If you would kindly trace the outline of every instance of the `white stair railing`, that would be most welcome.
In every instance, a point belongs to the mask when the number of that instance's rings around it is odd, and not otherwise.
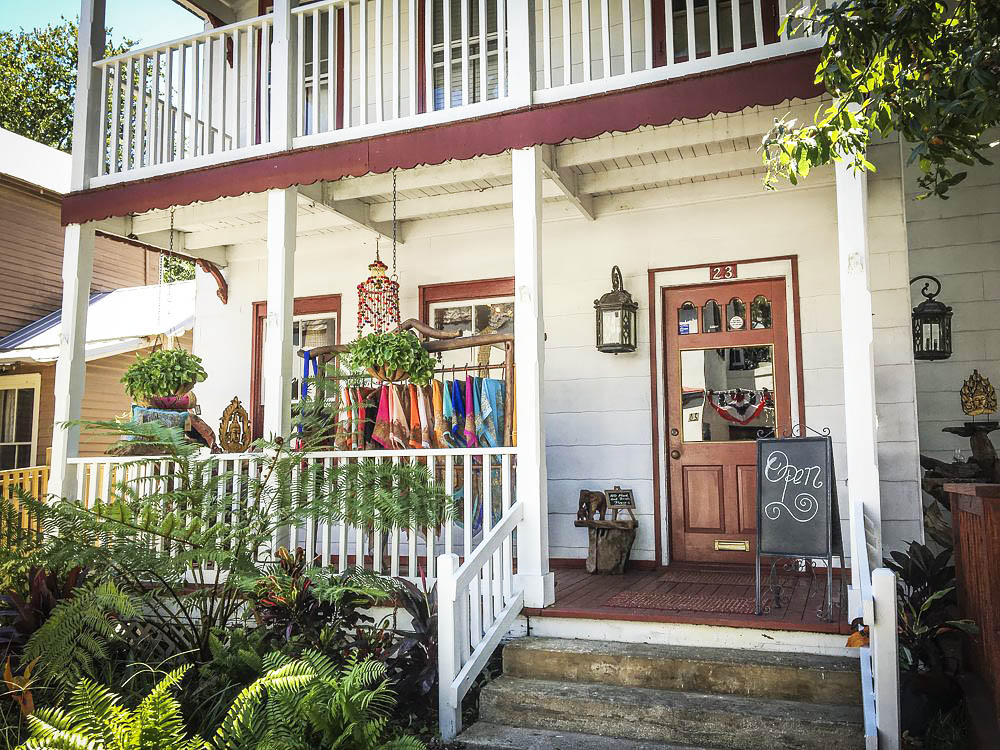
[[[897,750],[900,746],[899,685],[897,634],[896,576],[889,568],[880,567],[872,571],[869,556],[868,536],[862,502],[852,500],[850,515],[853,579],[857,592],[856,610],[851,613],[852,619],[860,617],[869,630],[869,646],[859,649],[866,743],[867,750]]]
[[[516,579],[514,562],[517,526],[524,520],[524,500],[519,500],[510,506],[510,495],[504,496],[504,512],[498,524],[485,533],[483,541],[460,566],[457,554],[443,554],[438,559],[438,617],[439,717],[441,734],[446,741],[454,738],[461,730],[462,699],[520,613],[524,602],[524,594]]]

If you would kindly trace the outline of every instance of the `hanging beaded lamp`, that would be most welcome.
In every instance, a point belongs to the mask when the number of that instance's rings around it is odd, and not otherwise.
[[[396,177],[393,171],[393,189],[392,196],[393,212],[392,231],[393,253],[393,276],[387,276],[388,267],[380,259],[378,241],[376,241],[376,258],[368,267],[370,276],[358,286],[358,316],[357,320],[358,336],[363,335],[365,327],[370,327],[375,333],[384,333],[399,325],[400,321],[399,285],[396,272],[397,223],[396,218]]]

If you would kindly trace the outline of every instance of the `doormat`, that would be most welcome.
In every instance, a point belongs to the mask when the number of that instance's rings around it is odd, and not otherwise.
[[[751,598],[721,595],[678,594],[668,593],[655,593],[631,591],[625,591],[612,596],[604,606],[626,608],[649,609],[735,614],[753,614],[755,610],[755,601]]]
[[[670,583],[755,586],[756,579],[754,572],[720,572],[682,569],[673,571],[668,568],[659,581]]]

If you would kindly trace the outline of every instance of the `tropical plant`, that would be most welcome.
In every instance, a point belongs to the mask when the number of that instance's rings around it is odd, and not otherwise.
[[[948,549],[936,554],[923,544],[913,541],[905,552],[895,550],[883,563],[897,574],[898,634],[901,667],[906,671],[951,675],[957,672],[958,663],[950,655],[945,643],[964,634],[976,634],[978,629],[974,621],[952,617],[955,606],[955,570],[951,562],[952,550]]]
[[[784,23],[795,37],[805,29],[825,40],[815,78],[835,100],[818,111],[812,124],[780,120],[764,139],[763,150],[768,169],[767,185],[782,177],[794,182],[815,167],[842,159],[859,169],[874,170],[865,152],[872,139],[897,134],[909,144],[909,163],[917,162],[921,175],[918,181],[926,194],[947,197],[948,190],[966,178],[966,171],[953,171],[955,161],[962,165],[991,164],[985,153],[998,143],[986,140],[987,131],[1000,123],[1000,4],[994,0],[852,0],[848,2],[812,2]]]
[[[32,738],[20,747],[24,750],[99,748],[103,750],[324,750],[421,750],[424,746],[412,737],[388,737],[388,717],[394,702],[382,665],[373,661],[352,661],[340,669],[317,652],[306,652],[301,660],[290,660],[276,653],[267,657],[268,672],[239,693],[210,741],[186,731],[180,705],[173,693],[191,667],[185,666],[170,671],[134,709],[125,707],[119,695],[87,678],[80,680],[71,693],[67,708],[41,708],[29,718]]]
[[[85,577],[84,572],[79,566],[70,570],[63,576],[60,571],[33,566],[26,572],[26,586],[13,587],[0,598],[10,609],[0,610],[0,617],[3,621],[3,626],[0,630],[0,661],[18,660],[28,639],[46,622],[59,602],[72,596],[77,588],[83,584]],[[20,588],[26,588],[26,593],[21,593]]]
[[[152,397],[164,397],[178,395],[206,379],[207,374],[203,367],[201,358],[183,349],[159,349],[145,356],[138,354],[134,363],[127,368],[121,379],[127,392],[133,399],[140,401]]]
[[[75,684],[84,676],[96,674],[98,663],[108,660],[110,645],[124,637],[123,622],[137,618],[139,614],[138,604],[111,581],[101,583],[91,581],[78,588],[73,596],[58,603],[48,618],[27,642],[22,657],[23,662],[36,665],[34,672],[37,683],[52,686],[59,693]]]
[[[294,554],[281,547],[278,552],[279,561],[271,573],[256,582],[253,592],[254,611],[267,643],[278,648],[293,644],[298,649],[309,648],[320,649],[327,653],[344,652],[361,647],[378,634],[369,633],[363,639],[359,631],[363,629],[375,630],[373,618],[363,612],[390,597],[394,589],[391,580],[350,570],[334,575],[315,569],[315,577],[307,576],[304,550],[297,548]]]
[[[387,656],[386,660],[393,686],[397,694],[401,711],[409,711],[411,721],[420,721],[426,709],[428,696],[435,696],[438,681],[437,652],[438,639],[436,586],[418,588],[412,581],[401,578],[395,580],[396,588],[395,601],[410,617],[409,628],[396,630],[397,643]]]
[[[405,378],[417,385],[426,385],[432,379],[435,366],[434,360],[423,347],[418,337],[410,331],[401,330],[382,333],[372,333],[358,339],[350,344],[346,362],[351,369],[358,373],[376,373],[388,380],[397,381]]]
[[[385,664],[373,659],[359,660],[353,655],[341,666],[325,655],[315,651],[306,651],[300,660],[314,677],[301,692],[275,693],[266,709],[269,719],[266,729],[267,745],[297,750],[320,748],[351,750],[422,750],[425,745],[415,738],[406,736],[389,736],[389,719],[395,704],[395,698],[388,681]],[[268,666],[275,669],[297,663],[278,653],[267,657]]]

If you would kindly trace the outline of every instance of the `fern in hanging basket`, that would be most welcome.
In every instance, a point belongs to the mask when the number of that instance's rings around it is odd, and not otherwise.
[[[201,358],[183,349],[160,349],[146,356],[138,355],[135,362],[127,368],[120,382],[124,384],[126,392],[137,402],[146,402],[150,400],[184,395],[198,383],[204,381],[207,377]]]
[[[395,331],[384,333],[372,333],[358,339],[350,345],[347,358],[348,365],[353,372],[360,374],[369,374],[385,382],[397,382],[408,380],[417,385],[426,385],[433,377],[435,362],[429,353],[424,349],[416,335],[408,331]]]

